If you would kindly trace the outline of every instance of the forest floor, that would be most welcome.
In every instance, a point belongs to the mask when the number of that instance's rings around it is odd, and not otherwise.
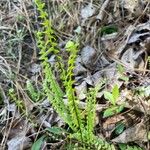
[[[123,150],[123,146],[129,145],[136,149],[150,150],[150,54],[150,0],[68,0],[44,0],[45,4],[45,10],[49,14],[49,18],[52,22],[58,44],[58,48],[61,52],[64,64],[67,62],[68,56],[65,50],[65,46],[68,41],[77,41],[79,46],[79,50],[74,71],[74,79],[75,81],[74,88],[81,105],[85,105],[86,93],[90,87],[95,87],[101,80],[106,79],[104,86],[98,93],[96,97],[97,99],[95,123],[95,135],[104,139],[109,143],[114,144],[115,148]],[[34,0],[0,0],[0,144],[0,150],[6,149],[11,150],[31,149],[33,143],[45,135],[51,137],[40,145],[42,150],[54,149],[65,149],[66,143],[72,143],[66,139],[66,136],[57,137],[51,133],[47,133],[46,129],[54,126],[61,127],[65,129],[66,125],[52,107],[48,99],[44,94],[42,87],[42,82],[44,77],[40,59],[40,51],[37,47],[35,34],[40,28],[40,22],[36,5],[34,4]],[[115,96],[113,92],[115,89],[119,90],[118,96],[115,102],[116,109],[123,108],[114,113],[111,109],[112,107],[111,97]],[[50,64],[55,63],[55,55],[48,55]],[[54,70],[57,79],[58,71]]]

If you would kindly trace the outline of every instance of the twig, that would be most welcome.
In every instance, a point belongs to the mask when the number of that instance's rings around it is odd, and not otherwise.
[[[96,104],[96,110],[97,112],[101,112],[103,110],[107,108],[107,104]],[[85,109],[87,104],[84,102],[80,101],[78,105],[80,109]],[[68,100],[66,99],[63,100],[66,105],[68,104]]]
[[[105,10],[108,5],[110,1],[111,0],[106,0],[103,4],[98,15],[97,15],[96,19],[101,20],[103,20],[105,12]]]

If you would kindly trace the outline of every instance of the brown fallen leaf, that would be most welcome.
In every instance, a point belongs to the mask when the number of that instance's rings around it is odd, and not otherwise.
[[[134,142],[138,143],[139,142],[146,142],[148,141],[147,132],[146,125],[142,122],[140,122],[140,123],[134,126],[127,129],[121,134],[117,137],[112,140],[112,142],[119,143],[123,143]]]
[[[128,112],[122,114],[118,114],[114,116],[110,117],[105,120],[103,124],[103,128],[106,132],[106,137],[109,138],[110,138],[110,137],[112,133],[116,128],[118,123],[123,123],[126,128],[127,128],[134,125],[135,124],[139,123],[141,120],[142,114],[139,113],[134,111],[128,111],[130,112],[126,111]]]
[[[142,56],[143,52],[144,51],[136,51],[132,48],[128,48],[130,49],[127,49],[124,53],[121,58],[121,60],[123,63],[131,68],[139,68],[143,69],[145,65],[144,61],[141,56]]]
[[[98,56],[98,54],[96,50],[92,47],[87,45],[87,46],[82,49],[81,54],[81,58],[82,62],[88,69],[93,70],[95,68]]]
[[[80,100],[82,100],[86,98],[87,89],[87,85],[86,81],[84,81],[79,85],[75,86],[75,90],[78,98]]]
[[[8,148],[8,150],[14,150],[27,149],[31,147],[31,139],[27,137],[23,134],[19,134],[7,142]]]

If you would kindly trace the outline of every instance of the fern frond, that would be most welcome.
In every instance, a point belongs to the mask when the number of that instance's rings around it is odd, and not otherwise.
[[[102,86],[105,82],[105,80],[103,80],[98,84],[97,84],[95,88],[90,88],[90,89],[87,94],[87,98],[86,101],[87,103],[85,111],[87,112],[86,123],[87,121],[86,125],[87,124],[86,126],[88,137],[87,141],[90,143],[94,142],[93,141],[94,135],[93,130],[94,132],[95,121],[95,117],[96,111],[95,113],[96,101],[96,97],[98,92],[102,87]]]
[[[66,45],[66,49],[70,54],[68,61],[68,68],[66,74],[65,80],[64,81],[64,85],[66,89],[66,93],[68,100],[68,107],[70,111],[71,116],[73,125],[74,125],[74,129],[72,130],[76,131],[79,130],[81,137],[81,141],[82,139],[82,129],[83,125],[82,122],[80,108],[79,110],[78,103],[79,101],[75,95],[75,89],[73,87],[74,82],[73,77],[73,71],[75,67],[75,63],[78,51],[78,45],[71,41],[69,41]]]
[[[95,123],[95,115],[96,111],[95,113],[96,101],[96,97],[97,93],[96,89],[92,88],[91,88],[87,94],[87,101],[86,99],[87,103],[87,107],[85,111],[87,112],[87,119],[86,117],[87,122],[87,126],[86,126],[88,134],[88,141],[91,143],[93,140],[93,136],[94,136],[93,132]]]
[[[96,150],[116,150],[116,149],[113,144],[110,144],[106,142],[106,141],[99,138],[95,136],[93,141],[93,145],[94,145]]]
[[[26,88],[29,95],[32,101],[37,102],[39,99],[41,95],[41,93],[35,89],[35,88],[29,79],[28,81],[27,79],[26,84]]]
[[[44,90],[52,105],[59,114],[63,119],[66,123],[68,123],[70,127],[72,127],[71,122],[69,115],[69,113],[66,105],[64,104],[63,99],[64,94],[56,80],[56,79],[52,71],[53,69],[48,61],[48,56],[49,54],[53,54],[57,55],[59,51],[60,50],[56,49],[56,44],[57,46],[56,40],[53,34],[54,33],[51,22],[48,18],[48,15],[44,9],[45,4],[40,1],[42,0],[35,0],[35,4],[36,4],[39,11],[39,17],[42,21],[42,27],[41,31],[38,31],[36,35],[38,48],[40,49],[40,59],[42,62],[43,69],[44,73],[44,86],[43,84]]]

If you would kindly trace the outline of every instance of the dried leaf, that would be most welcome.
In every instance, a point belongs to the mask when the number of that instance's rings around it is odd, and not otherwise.
[[[80,99],[78,100],[82,100],[86,98],[87,89],[87,85],[86,81],[83,81],[80,85],[76,86],[75,85],[75,90],[78,98]]]
[[[147,33],[142,33],[140,34],[134,33],[130,38],[128,41],[128,44],[131,44],[140,40],[140,38],[146,36],[150,36],[150,33],[146,32]]]
[[[136,140],[136,142],[140,141],[141,143],[141,141],[146,142],[148,141],[147,134],[146,125],[144,123],[140,123],[136,125],[127,129],[121,134],[117,137],[112,140],[112,142],[121,143],[135,142]]]
[[[7,142],[8,148],[8,150],[19,150],[23,148],[24,149],[26,149],[30,147],[31,145],[31,139],[27,137],[22,134],[21,134],[19,135],[18,135],[13,138]]]
[[[29,70],[33,75],[40,72],[41,70],[41,66],[39,64],[33,63],[29,69]]]
[[[95,8],[93,7],[92,3],[88,3],[90,4],[88,5],[81,10],[81,17],[86,20],[87,18],[92,16],[95,12]]]
[[[96,61],[98,57],[98,54],[94,48],[90,46],[87,46],[83,48],[81,52],[81,56],[82,62],[86,67],[92,70],[94,69],[96,65]]]
[[[138,6],[138,0],[125,0],[124,3],[124,8],[125,8],[131,12],[132,13],[134,13],[134,9]]]

